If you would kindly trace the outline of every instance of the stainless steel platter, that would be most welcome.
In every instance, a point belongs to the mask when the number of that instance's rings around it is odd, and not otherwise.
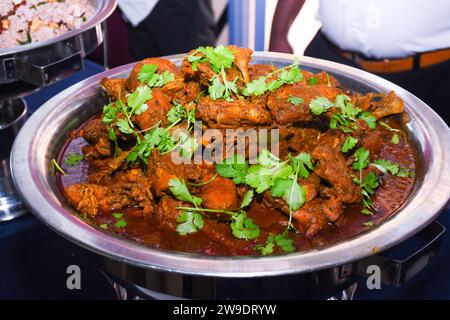
[[[75,129],[92,115],[101,111],[105,98],[100,94],[99,81],[104,77],[127,77],[133,65],[126,65],[97,75],[81,82],[62,92],[50,100],[31,116],[17,137],[12,150],[11,163],[13,178],[20,194],[31,211],[51,228],[68,239],[105,257],[105,268],[117,276],[149,289],[164,293],[187,297],[221,297],[215,290],[223,284],[234,285],[238,279],[247,280],[246,284],[253,286],[252,292],[264,294],[266,288],[295,286],[299,292],[313,291],[314,287],[321,281],[332,286],[342,285],[349,280],[345,273],[345,268],[351,268],[350,274],[354,274],[355,262],[391,247],[418,232],[432,222],[446,205],[450,196],[450,130],[434,111],[415,96],[394,84],[376,76],[360,70],[332,62],[302,56],[301,67],[311,71],[325,70],[335,76],[344,87],[363,92],[373,91],[386,92],[393,90],[404,100],[410,120],[407,126],[410,138],[416,149],[419,165],[415,187],[407,201],[392,218],[367,232],[333,245],[320,249],[277,256],[259,257],[209,257],[168,251],[151,248],[105,233],[91,226],[77,216],[73,209],[67,204],[56,183],[55,177],[50,170],[51,159],[56,158],[68,133]],[[277,66],[283,66],[292,63],[293,55],[259,52],[253,55],[253,63],[271,63]],[[245,295],[250,288],[236,286],[234,291]],[[172,56],[172,60],[180,66],[183,56]]]

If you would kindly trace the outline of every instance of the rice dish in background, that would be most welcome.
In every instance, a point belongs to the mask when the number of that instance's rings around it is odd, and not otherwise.
[[[94,1],[90,0],[0,0],[0,48],[11,48],[17,46],[49,39],[62,34],[70,30],[78,28],[89,19],[96,9],[96,5]]]

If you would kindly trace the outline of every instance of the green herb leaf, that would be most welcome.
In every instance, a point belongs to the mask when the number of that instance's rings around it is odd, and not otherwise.
[[[129,122],[125,119],[119,119],[117,122],[117,126],[122,133],[129,134],[133,133],[134,131],[130,126]]]
[[[287,69],[283,69],[279,75],[278,79],[285,84],[293,84],[302,80],[303,79],[303,75],[298,68],[292,67],[291,67]]]
[[[84,157],[82,154],[74,153],[70,152],[64,161],[64,164],[72,166],[77,165],[80,161],[84,159]]]
[[[125,228],[127,226],[127,222],[124,220],[118,220],[117,222],[116,220],[115,227],[118,228]]]
[[[267,78],[263,76],[259,77],[259,78],[252,81],[247,84],[243,92],[244,95],[248,96],[252,95],[254,96],[258,96],[264,94],[268,89],[266,82]]]
[[[260,232],[259,227],[254,223],[252,219],[248,218],[246,212],[242,212],[232,216],[232,221],[230,225],[232,232],[233,236],[239,239],[243,239],[250,240],[258,237]]]
[[[189,202],[193,204],[197,207],[198,206],[202,203],[202,199],[198,197],[192,195],[189,191],[184,181],[177,178],[174,178],[169,180],[169,188],[176,198],[181,201]]]
[[[342,152],[345,153],[346,153],[356,146],[358,139],[354,138],[350,136],[348,137],[347,137],[341,149]]]
[[[309,105],[311,112],[315,115],[319,115],[325,112],[334,105],[333,104],[329,99],[328,99],[324,97],[321,97],[311,100]]]
[[[245,178],[247,174],[248,166],[243,155],[234,155],[234,157],[225,160],[225,163],[220,164],[216,164],[216,171],[220,176],[233,179],[234,184],[240,184],[245,182]]]
[[[299,168],[299,176],[302,178],[307,178],[309,177],[309,173],[307,169],[314,170],[314,167],[311,159],[311,155],[308,153],[301,152],[303,153],[298,154],[297,156],[293,157],[289,155],[289,158],[292,164],[293,168]]]
[[[309,81],[308,81],[310,85],[316,85],[318,81],[318,79],[314,76],[310,78]]]
[[[108,225],[106,224],[100,224],[99,227],[106,230],[107,228],[108,230]]]
[[[103,116],[102,120],[105,124],[109,124],[113,123],[116,117],[117,112],[116,103],[114,102],[108,104],[103,107]]]
[[[387,171],[391,172],[392,175],[396,175],[398,173],[400,168],[398,164],[393,163],[389,160],[383,159],[377,159],[370,165],[373,166],[380,170],[381,172],[386,173]]]
[[[274,236],[269,236],[267,239],[265,244],[263,245],[259,244],[256,246],[255,247],[256,250],[260,251],[261,255],[265,256],[273,253],[273,250],[275,246],[274,240]]]
[[[353,163],[353,168],[361,172],[364,168],[368,166],[370,159],[370,152],[362,147],[361,147],[357,149],[354,154],[355,160]]]
[[[393,144],[398,144],[400,142],[399,135],[396,133],[394,133],[391,140]]]
[[[336,96],[335,102],[335,106],[340,109],[341,115],[347,118],[352,119],[356,118],[356,117],[361,111],[361,109],[357,108],[355,108],[351,102],[351,100],[347,95],[343,94],[340,94]]]
[[[372,113],[368,112],[362,112],[362,113],[358,115],[358,118],[365,121],[369,127],[369,128],[374,129],[376,128],[376,124],[377,120],[375,116]]]
[[[111,215],[116,219],[122,219],[123,215],[123,213],[116,212]]]
[[[203,216],[199,213],[186,210],[183,210],[179,216],[177,218],[177,222],[179,222],[176,229],[178,233],[179,234],[183,236],[191,233],[195,233],[196,232],[204,227],[204,223]]]
[[[266,255],[272,254],[275,246],[276,245],[284,252],[291,252],[295,251],[295,248],[293,244],[293,240],[288,237],[287,233],[282,233],[284,234],[271,235],[267,238],[266,243],[263,245],[259,245],[255,246],[255,249],[260,251],[261,255],[265,256]]]
[[[147,86],[140,86],[136,88],[136,89],[133,93],[127,96],[127,104],[130,109],[129,116],[131,116],[137,111],[135,110],[141,109],[142,105],[152,98],[152,94],[151,89]]]
[[[291,103],[296,106],[300,105],[298,104],[302,104],[304,103],[304,99],[299,97],[293,96],[291,95],[288,99],[287,101]]]
[[[274,181],[271,191],[272,196],[277,197],[282,197],[286,202],[291,210],[297,210],[302,207],[306,200],[306,192],[304,187],[299,185],[298,182],[291,179],[283,179],[279,178]]]
[[[251,190],[248,190],[244,196],[240,207],[243,208],[249,206],[253,199],[254,193],[254,191],[250,189]]]
[[[279,246],[281,248],[283,252],[291,252],[295,251],[295,247],[293,244],[293,240],[288,237],[286,232],[282,234],[279,234],[275,236],[275,241],[278,247]]]
[[[375,189],[379,186],[378,177],[371,171],[367,173],[363,181],[362,187],[367,193],[371,195],[373,194]]]

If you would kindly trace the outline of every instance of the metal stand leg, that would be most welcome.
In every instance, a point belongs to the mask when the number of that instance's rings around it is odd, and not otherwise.
[[[16,99],[14,100],[0,101],[0,222],[14,219],[26,213],[27,211],[18,197],[13,183],[9,166],[9,158],[11,149],[14,139],[23,123],[25,122],[27,110],[26,102],[22,99]]]

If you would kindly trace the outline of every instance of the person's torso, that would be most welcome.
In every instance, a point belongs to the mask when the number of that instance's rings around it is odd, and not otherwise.
[[[398,58],[412,55],[419,52],[426,52],[450,47],[450,0],[324,0],[320,0],[319,9],[317,17],[322,23],[322,32],[334,43],[342,49],[352,51],[359,52],[368,57],[379,58]]]

